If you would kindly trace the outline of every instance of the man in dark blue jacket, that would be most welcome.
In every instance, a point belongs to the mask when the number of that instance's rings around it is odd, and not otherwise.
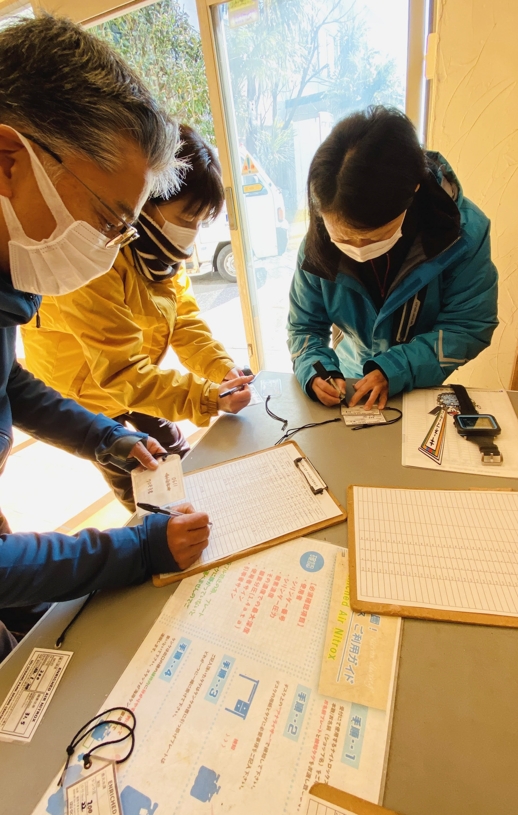
[[[170,175],[174,160],[176,129],[158,108],[141,82],[109,48],[72,22],[44,16],[12,25],[0,32],[0,317],[0,473],[4,469],[12,444],[12,426],[77,455],[129,469],[139,462],[150,469],[157,467],[153,454],[164,452],[155,440],[129,431],[106,417],[90,413],[37,380],[17,363],[15,355],[16,327],[29,321],[37,311],[41,294],[61,294],[74,290],[111,268],[119,248],[136,236],[132,225],[151,189],[165,192],[175,180]],[[184,569],[194,562],[208,542],[208,517],[186,504],[183,517],[147,516],[141,526],[107,531],[85,530],[76,535],[23,533],[13,534],[0,511],[0,609],[79,597],[97,589],[117,587],[141,582],[153,573]],[[14,641],[0,624],[0,660]]]

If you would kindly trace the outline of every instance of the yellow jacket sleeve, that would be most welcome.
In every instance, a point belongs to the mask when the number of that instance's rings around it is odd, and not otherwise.
[[[157,306],[153,315],[148,302],[139,308],[142,297],[142,280],[137,279],[137,273],[120,256],[115,267],[78,291],[53,299],[67,327],[79,343],[91,375],[98,388],[120,404],[121,411],[134,410],[174,421],[188,419],[200,426],[209,425],[210,417],[218,414],[217,402],[218,386],[209,381],[204,381],[192,374],[182,375],[174,370],[163,370],[153,363],[147,350],[152,344],[153,333],[160,318]],[[171,306],[171,335],[174,327],[174,302]],[[102,392],[98,399],[102,403]]]
[[[192,284],[183,266],[173,279],[174,289],[176,293],[177,315],[171,344],[182,364],[195,374],[221,384],[227,374],[235,365],[223,346],[214,339],[208,325],[201,319],[199,307],[194,295]]]

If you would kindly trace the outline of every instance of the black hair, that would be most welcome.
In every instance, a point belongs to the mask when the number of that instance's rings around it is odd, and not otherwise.
[[[79,155],[93,161],[106,170],[112,170],[120,166],[124,159],[125,146],[120,137],[135,141],[154,174],[154,189],[162,194],[173,188],[177,180],[174,156],[177,127],[158,106],[143,82],[109,46],[79,25],[67,19],[43,13],[34,18],[14,21],[0,31],[0,121],[44,145],[62,158],[72,155]]]
[[[309,225],[305,247],[306,258],[317,269],[332,276],[340,258],[340,251],[331,241],[322,219],[322,213],[333,213],[358,230],[372,230],[389,223],[409,208],[413,201],[416,187],[423,182],[426,174],[425,156],[412,123],[406,115],[397,109],[373,105],[366,110],[351,114],[338,123],[317,150],[310,165],[308,180]]]
[[[179,124],[179,131],[180,145],[175,157],[185,163],[185,169],[178,188],[166,197],[152,197],[152,202],[157,205],[176,200],[185,199],[185,210],[193,218],[205,213],[207,220],[213,221],[222,210],[224,200],[224,189],[221,176],[221,167],[215,153],[214,149],[203,140],[197,131],[185,124]]]

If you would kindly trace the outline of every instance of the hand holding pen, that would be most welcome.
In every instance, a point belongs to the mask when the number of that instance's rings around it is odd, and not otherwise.
[[[249,403],[251,396],[250,389],[246,386],[254,379],[254,375],[237,377],[231,380],[225,380],[220,387],[218,398],[218,409],[230,413],[237,413]]]
[[[167,541],[169,549],[180,569],[185,570],[197,560],[208,544],[211,524],[206,513],[196,512],[190,504],[178,505],[175,510],[170,510],[146,503],[136,503],[139,507],[149,512],[169,516],[170,520],[167,529]],[[93,591],[88,596],[76,613],[58,637],[55,643],[56,648],[61,648],[69,630],[97,592]]]
[[[321,362],[318,361],[312,365],[317,374],[311,382],[311,387],[315,395],[320,402],[327,406],[334,406],[340,404],[343,400],[345,396],[346,383],[341,375],[334,376],[329,373]]]
[[[171,516],[167,528],[167,540],[170,551],[179,567],[182,571],[190,567],[200,556],[209,543],[210,527],[209,517],[206,513],[198,512],[188,503],[176,506],[175,510],[169,510],[149,504],[139,503],[138,506],[149,512]]]

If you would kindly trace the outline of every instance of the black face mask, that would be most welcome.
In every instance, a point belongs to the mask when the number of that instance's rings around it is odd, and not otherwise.
[[[143,211],[139,217],[137,227],[140,237],[132,242],[130,246],[137,270],[143,276],[153,282],[160,282],[174,276],[178,270],[179,264],[187,258],[164,234],[157,224],[148,216]]]

